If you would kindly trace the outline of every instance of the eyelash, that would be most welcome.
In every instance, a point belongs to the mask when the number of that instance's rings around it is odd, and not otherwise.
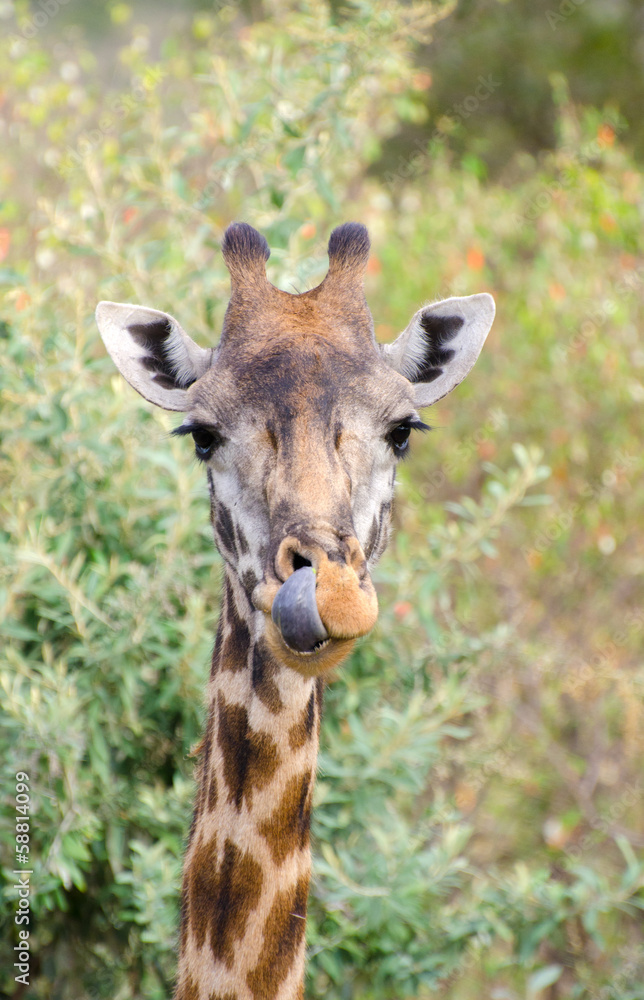
[[[184,436],[191,434],[195,444],[195,452],[196,456],[199,461],[206,461],[211,457],[213,452],[222,444],[224,440],[216,430],[196,425],[186,425],[176,429],[171,433],[176,436]]]
[[[415,429],[425,431],[431,428],[418,419],[412,418],[402,422],[392,429],[386,437],[396,457],[400,458],[404,457],[409,448],[409,438],[411,431]],[[395,436],[398,435],[398,440]]]

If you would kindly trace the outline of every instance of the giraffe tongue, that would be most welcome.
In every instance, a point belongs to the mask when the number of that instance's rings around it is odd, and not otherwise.
[[[289,647],[301,653],[313,652],[317,644],[328,638],[328,634],[319,616],[315,595],[316,575],[312,567],[306,566],[295,571],[280,588],[272,604],[271,615],[284,640]]]

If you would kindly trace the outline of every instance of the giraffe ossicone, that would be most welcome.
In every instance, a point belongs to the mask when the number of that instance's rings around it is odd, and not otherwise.
[[[420,308],[392,345],[378,345],[362,285],[370,248],[366,228],[351,222],[334,229],[329,242],[329,270],[321,285],[301,294],[286,293],[268,282],[265,267],[270,252],[265,239],[250,226],[238,222],[227,229],[221,248],[231,277],[231,294],[218,346],[200,348],[171,315],[147,307],[101,302],[95,316],[106,347],[123,376],[149,402],[185,414],[176,434],[193,436],[196,454],[206,467],[214,538],[225,563],[224,592],[208,687],[208,716],[199,769],[198,792],[184,865],[179,966],[175,1000],[295,1000],[304,996],[305,922],[310,870],[309,824],[316,767],[324,674],[341,663],[357,639],[373,627],[379,610],[370,572],[387,543],[397,461],[407,452],[411,431],[425,428],[417,411],[446,395],[465,378],[478,356],[494,319],[494,300],[487,293],[445,300]]]

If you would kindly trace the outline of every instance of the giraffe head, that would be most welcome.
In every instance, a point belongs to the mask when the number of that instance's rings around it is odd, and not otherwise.
[[[264,238],[247,224],[232,224],[225,234],[222,251],[231,276],[231,294],[219,345],[213,349],[199,347],[172,316],[149,308],[104,302],[97,307],[97,322],[109,353],[128,382],[146,399],[166,409],[184,412],[184,421],[175,433],[193,435],[197,458],[205,464],[210,488],[212,519],[217,545],[262,621],[269,646],[278,660],[307,675],[318,674],[339,663],[357,637],[370,631],[377,618],[377,599],[369,571],[386,546],[397,462],[407,452],[411,431],[425,427],[417,411],[443,397],[464,379],[479,354],[494,317],[494,301],[488,293],[449,299],[421,308],[392,345],[376,344],[372,318],[363,293],[363,278],[369,254],[369,238],[364,226],[349,222],[334,230],[329,241],[329,271],[320,286],[299,295],[281,291],[268,282],[264,268],[270,252]]]

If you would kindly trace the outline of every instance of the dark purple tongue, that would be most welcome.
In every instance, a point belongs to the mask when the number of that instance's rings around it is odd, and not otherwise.
[[[280,631],[285,642],[292,649],[302,653],[313,652],[317,645],[329,637],[319,615],[315,596],[316,576],[313,567],[305,566],[295,571],[280,588],[273,602],[271,614],[273,620]]]

